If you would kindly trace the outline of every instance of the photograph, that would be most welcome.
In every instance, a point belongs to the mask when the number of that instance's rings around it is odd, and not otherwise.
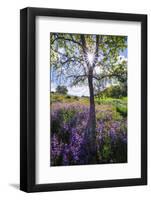
[[[127,163],[127,143],[128,139],[127,132],[127,105],[128,99],[127,76],[128,54],[128,36],[118,35],[106,35],[63,33],[50,33],[50,166],[64,166],[77,165],[100,164]]]
[[[38,192],[103,188],[148,185],[147,166],[147,75],[147,14],[124,13],[83,10],[62,9],[27,7],[20,10],[20,131],[20,190],[27,192]]]

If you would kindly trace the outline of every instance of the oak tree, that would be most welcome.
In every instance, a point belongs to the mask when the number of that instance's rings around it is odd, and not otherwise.
[[[116,79],[118,81],[125,81],[127,74],[127,61],[123,60],[120,61],[120,53],[127,48],[127,36],[96,35],[90,34],[80,34],[58,33],[50,33],[50,54],[51,70],[53,75],[55,75],[56,79],[60,80],[61,84],[65,83],[66,84],[72,86],[78,85],[82,85],[86,84],[89,88],[89,99],[90,103],[89,112],[89,117],[85,133],[85,138],[87,142],[86,149],[89,158],[88,163],[96,163],[96,136],[95,132],[96,126],[96,122],[94,92],[96,85],[103,86],[108,81],[112,79]]]

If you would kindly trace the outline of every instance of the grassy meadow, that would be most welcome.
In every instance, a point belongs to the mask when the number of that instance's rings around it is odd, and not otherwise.
[[[82,97],[67,95],[60,94],[56,92],[51,92],[50,96],[51,112],[51,166],[80,165],[87,164],[87,156],[84,148],[85,144],[85,139],[84,135],[86,127],[87,122],[89,117],[89,97]],[[96,122],[96,128],[97,160],[96,164],[111,163],[123,163],[127,162],[127,97],[117,98],[101,98],[95,96]]]

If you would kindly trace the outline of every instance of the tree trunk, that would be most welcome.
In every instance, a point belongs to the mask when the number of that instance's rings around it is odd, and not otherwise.
[[[95,107],[94,96],[93,79],[93,70],[98,57],[98,50],[99,38],[100,37],[96,36],[96,47],[95,58],[92,66],[90,66],[90,64],[88,61],[86,56],[88,51],[87,50],[85,36],[83,35],[81,35],[81,41],[82,43],[84,56],[87,67],[89,69],[88,78],[88,82],[90,97],[90,103],[89,116],[86,128],[84,142],[85,140],[85,143],[83,147],[84,153],[82,156],[84,156],[84,159],[87,164],[96,164],[97,158],[96,138],[96,124]]]
[[[94,95],[93,82],[93,73],[91,69],[89,72],[88,83],[89,87],[90,99],[90,108],[89,115],[88,126],[93,130],[91,131],[95,131],[96,126],[96,122],[95,109]]]
[[[85,137],[86,143],[86,152],[88,156],[88,164],[95,164],[96,162],[97,153],[96,146],[96,123],[95,106],[94,97],[93,80],[93,69],[91,68],[90,67],[88,79],[88,83],[90,95],[90,102],[89,117],[86,129]]]

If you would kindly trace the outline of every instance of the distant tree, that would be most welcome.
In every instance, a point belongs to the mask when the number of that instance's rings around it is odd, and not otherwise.
[[[86,149],[88,157],[88,162],[92,163],[96,163],[96,133],[96,116],[95,109],[94,92],[95,92],[94,88],[96,83],[103,84],[103,82],[108,81],[111,79],[119,79],[123,76],[124,72],[124,67],[122,67],[128,63],[123,64],[123,62],[119,65],[118,61],[121,51],[124,51],[125,48],[127,48],[127,37],[125,36],[94,35],[86,34],[77,34],[55,33],[50,33],[50,42],[51,54],[50,58],[52,71],[54,71],[58,78],[63,77],[59,79],[67,83],[67,82],[74,86],[80,84],[80,85],[87,84],[89,88],[89,92],[90,96],[89,101],[90,101],[89,116],[85,133],[85,139],[87,142]]]
[[[106,88],[102,91],[96,95],[97,97],[102,98],[106,98],[110,97],[113,98],[117,98],[126,97],[127,95],[127,90],[125,90],[125,86],[122,84],[118,84],[120,85],[111,85],[111,86]]]
[[[67,87],[62,85],[63,86],[59,85],[58,85],[56,89],[56,91],[57,93],[64,94],[64,95],[68,93],[68,91]]]

